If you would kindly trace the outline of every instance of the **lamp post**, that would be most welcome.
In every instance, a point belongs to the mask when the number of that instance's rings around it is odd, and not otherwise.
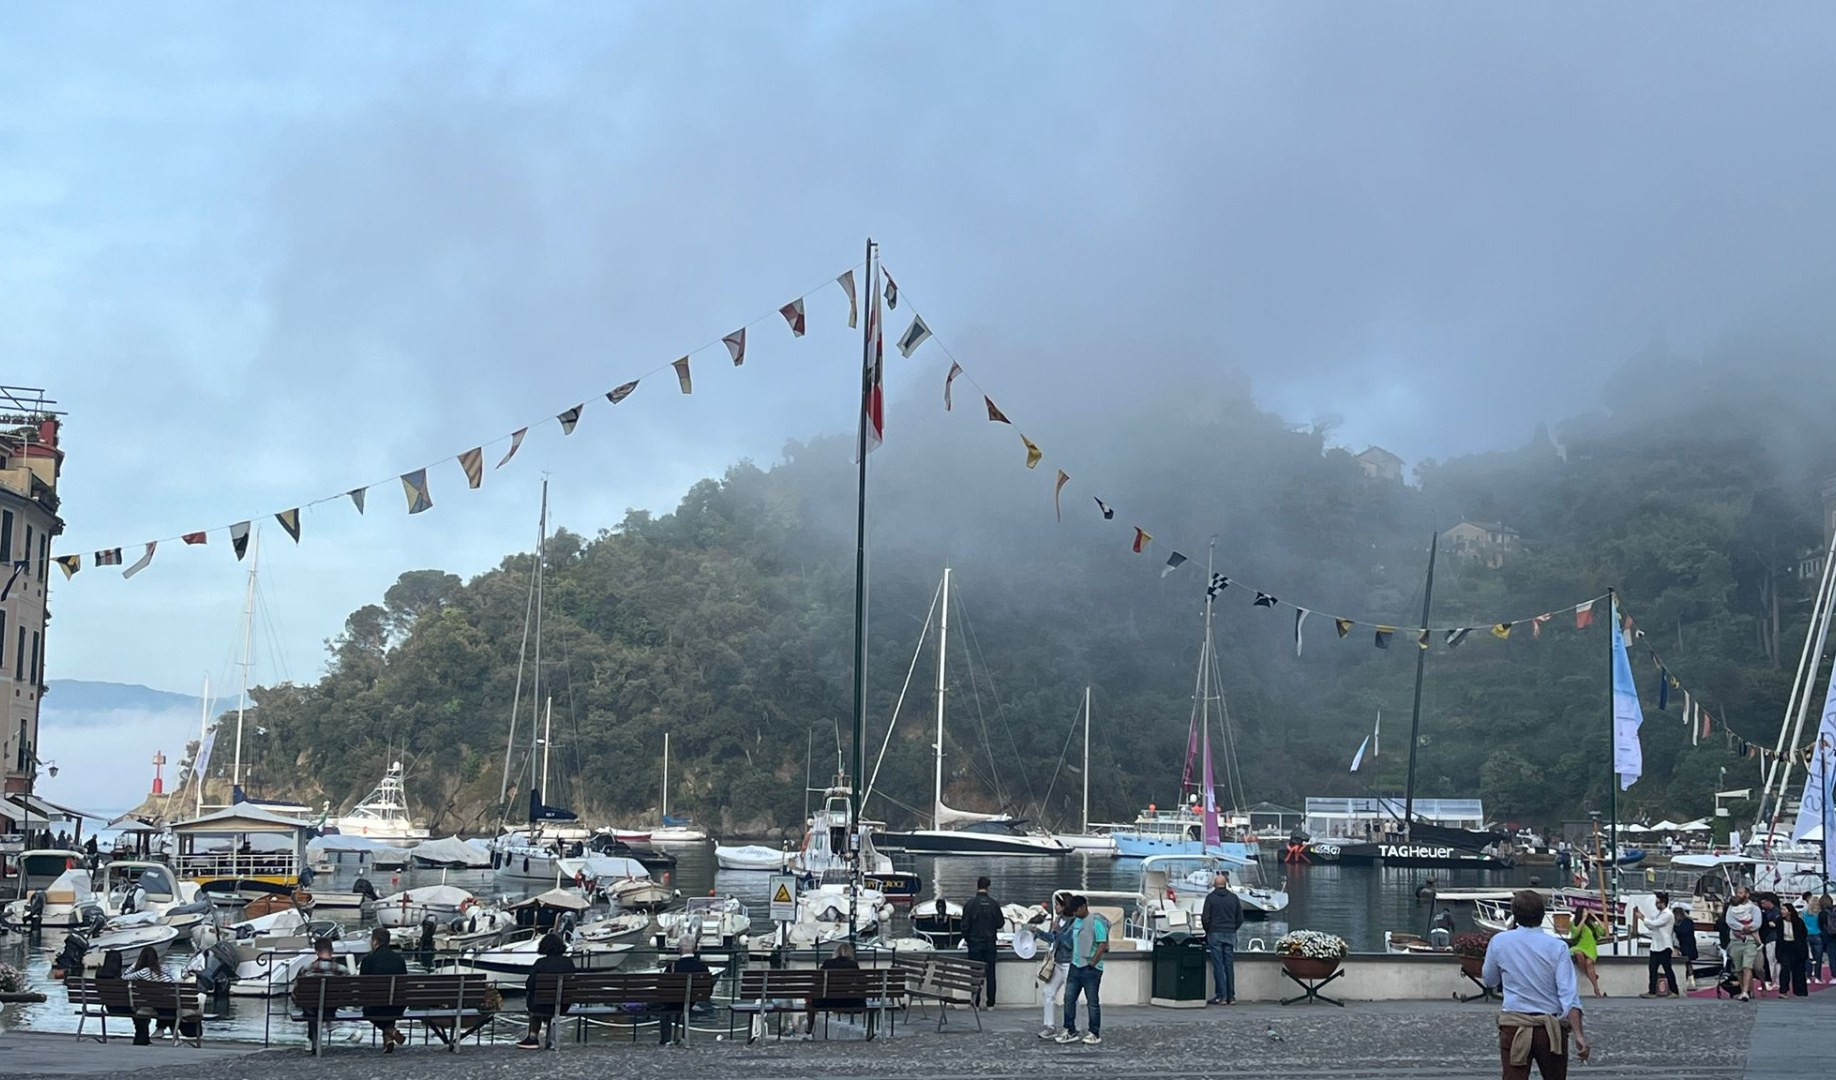
[[[55,761],[44,761],[37,757],[35,744],[28,747],[26,751],[27,766],[24,817],[23,823],[27,846],[31,846],[30,820],[37,773],[40,767],[44,767],[51,778],[55,779],[59,770]],[[47,833],[49,830],[49,818],[47,814],[45,823]]]

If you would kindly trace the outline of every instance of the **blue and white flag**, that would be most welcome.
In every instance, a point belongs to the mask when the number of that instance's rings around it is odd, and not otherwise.
[[[1642,776],[1642,748],[1638,732],[1644,718],[1627,652],[1623,627],[1615,600],[1611,620],[1613,638],[1612,651],[1612,687],[1614,772],[1618,776],[1621,790],[1627,789]]]
[[[1832,811],[1832,772],[1836,772],[1836,677],[1833,677],[1826,699],[1816,742],[1812,745],[1798,815],[1792,833],[1793,842],[1800,841],[1815,828],[1824,826],[1825,854],[1827,860],[1834,845],[1828,844]]]
[[[217,728],[213,726],[206,735],[197,752],[196,759],[192,767],[192,775],[200,784],[207,778],[210,758],[217,732]]]
[[[1358,771],[1362,763],[1365,753],[1371,742],[1371,737],[1367,736],[1363,741],[1357,751],[1351,764],[1350,772],[1355,773]]]

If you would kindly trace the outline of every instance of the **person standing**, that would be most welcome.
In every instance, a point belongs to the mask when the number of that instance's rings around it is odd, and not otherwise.
[[[1071,899],[1074,920],[1070,930],[1073,941],[1070,973],[1067,978],[1064,1011],[1064,1030],[1054,1040],[1062,1044],[1080,1041],[1076,1026],[1077,1000],[1081,993],[1087,1001],[1087,1033],[1080,1039],[1085,1045],[1101,1045],[1100,988],[1104,957],[1109,949],[1109,929],[1106,921],[1090,912],[1086,898],[1078,896]]]
[[[1648,964],[1648,991],[1641,997],[1650,998],[1680,995],[1681,991],[1671,962],[1676,948],[1676,915],[1669,909],[1669,893],[1660,891],[1653,896],[1657,913],[1643,921],[1650,937]],[[1637,934],[1643,913],[1638,907],[1632,907],[1632,933]],[[1660,968],[1668,982],[1668,990],[1660,990],[1659,974]]]
[[[370,937],[371,950],[361,961],[359,973],[365,976],[407,975],[407,965],[398,951],[393,948],[388,929],[379,926],[372,929]],[[405,1011],[402,1006],[366,1006],[363,1013],[382,1035],[385,1053],[392,1053],[397,1045],[406,1043],[408,1037],[397,1029],[397,1020]]]
[[[1807,941],[1807,928],[1797,909],[1787,901],[1780,905],[1776,949],[1778,996],[1783,999],[1788,992],[1796,998],[1807,997],[1806,972],[1808,952]]]
[[[1760,991],[1763,997],[1764,992],[1774,984],[1780,982],[1777,960],[1780,915],[1777,895],[1770,893],[1763,893],[1756,897],[1761,914],[1760,933],[1762,960],[1759,971]]]
[[[1243,921],[1241,901],[1229,887],[1229,873],[1221,870],[1214,875],[1212,891],[1205,898],[1201,915],[1201,924],[1213,974],[1214,995],[1207,1004],[1234,1005],[1234,952],[1236,936]]]
[[[1603,924],[1594,912],[1588,910],[1576,925],[1569,942],[1573,963],[1579,966],[1588,979],[1595,997],[1602,997],[1597,975],[1597,947],[1602,934]]]
[[[1696,937],[1697,930],[1688,908],[1680,904],[1673,907],[1675,914],[1674,936],[1679,957],[1682,959],[1684,968],[1684,988],[1686,992],[1695,990],[1695,967],[1700,957]]]
[[[1051,902],[1054,913],[1050,921],[1050,929],[1036,931],[1036,937],[1051,945],[1053,968],[1051,977],[1041,984],[1042,1013],[1043,1026],[1037,1037],[1046,1040],[1055,1038],[1060,1030],[1058,1021],[1060,1010],[1059,1000],[1066,985],[1070,967],[1073,943],[1069,930],[1073,920],[1068,908],[1069,894],[1059,893]]]
[[[1808,956],[1807,979],[1812,982],[1821,981],[1826,950],[1822,924],[1824,910],[1820,899],[1807,892],[1802,896],[1801,917],[1805,927],[1805,942]]]
[[[1724,910],[1723,917],[1728,930],[1728,940],[1724,947],[1729,961],[1739,980],[1739,1001],[1750,1001],[1755,969],[1759,963],[1761,912],[1752,901],[1750,892],[1745,885],[1736,889],[1735,902]]]
[[[1546,911],[1542,896],[1527,889],[1512,897],[1513,928],[1495,935],[1489,940],[1482,971],[1483,985],[1503,989],[1498,1025],[1503,1080],[1529,1080],[1532,1061],[1543,1080],[1566,1080],[1568,1064],[1567,1043],[1571,1037],[1579,1060],[1587,1062],[1592,1048],[1586,1039],[1574,965],[1561,939],[1541,930]]]
[[[989,895],[990,879],[984,875],[977,879],[977,893],[964,908],[962,927],[968,959],[982,961],[985,968],[986,996],[979,989],[974,996],[975,1007],[980,1008],[984,1000],[991,1009],[998,1000],[996,991],[997,935],[1006,923],[999,904]]]

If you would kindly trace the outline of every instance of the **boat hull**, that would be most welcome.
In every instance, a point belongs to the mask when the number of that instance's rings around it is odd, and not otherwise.
[[[1064,857],[1072,850],[1050,838],[1025,835],[1006,836],[944,830],[904,833],[883,833],[875,836],[876,845],[884,849],[919,854],[1024,856],[1035,857]]]
[[[1191,840],[1147,834],[1117,832],[1113,837],[1115,853],[1120,858],[1141,858],[1155,856],[1198,856],[1209,855],[1246,863],[1258,860],[1260,853],[1257,845],[1239,842],[1221,842],[1207,846],[1200,840]]]
[[[1299,847],[1291,846],[1283,851],[1283,862],[1299,865],[1313,864],[1330,865],[1377,865],[1412,868],[1509,869],[1513,863],[1486,854],[1440,845],[1351,841],[1313,841]]]

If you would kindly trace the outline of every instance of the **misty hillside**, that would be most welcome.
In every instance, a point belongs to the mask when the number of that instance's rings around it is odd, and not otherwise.
[[[162,713],[175,709],[198,710],[200,700],[194,696],[158,690],[141,685],[85,680],[51,679],[44,699],[43,718],[48,725],[95,719],[106,713]]]
[[[1808,613],[1797,559],[1820,542],[1818,490],[1836,458],[1816,404],[1832,400],[1829,370],[1806,351],[1752,341],[1710,358],[1641,354],[1610,379],[1604,410],[1523,434],[1520,448],[1419,465],[1419,486],[1370,478],[1321,428],[1297,428],[1256,406],[1246,386],[1198,387],[1177,401],[1144,402],[1035,432],[1049,460],[1028,472],[1012,430],[968,410],[900,408],[873,463],[869,723],[871,769],[944,565],[954,567],[947,771],[950,803],[1070,823],[1077,813],[1075,724],[1084,685],[1093,686],[1092,818],[1114,821],[1177,798],[1200,635],[1207,539],[1215,535],[1217,568],[1237,582],[1219,600],[1217,631],[1235,760],[1228,801],[1401,790],[1415,649],[1406,637],[1379,651],[1364,626],[1340,641],[1327,617],[1310,621],[1303,655],[1294,655],[1292,610],[1253,607],[1254,590],[1370,624],[1417,625],[1429,537],[1465,519],[1507,525],[1517,538],[1498,560],[1442,553],[1433,625],[1481,625],[1569,606],[1613,587],[1685,684],[1736,732],[1771,743]],[[656,810],[664,732],[672,733],[672,808],[731,831],[797,823],[810,743],[820,784],[851,709],[853,439],[790,444],[770,469],[743,462],[689,490],[676,510],[556,535],[550,545],[543,681],[553,701],[555,780],[548,798],[600,819],[635,820]],[[251,785],[258,793],[347,802],[368,790],[392,756],[407,760],[409,790],[443,830],[494,824],[532,560],[521,552],[467,583],[433,569],[408,573],[376,603],[352,614],[319,683],[259,690]],[[1481,631],[1455,651],[1433,642],[1419,751],[1423,796],[1480,795],[1496,817],[1546,823],[1604,805],[1609,766],[1606,620],[1578,633],[1571,617],[1502,642]],[[1622,797],[1622,813],[1707,814],[1720,769],[1742,767],[1717,738],[1692,748],[1677,710],[1656,711],[1656,672],[1634,659],[1646,698],[1645,778]],[[932,655],[926,647],[887,752],[871,812],[900,824],[929,804]],[[1385,754],[1355,778],[1346,766],[1381,706]],[[1079,480],[1056,522],[1050,497],[1054,462]],[[1145,555],[1129,551],[1136,523],[1156,537]],[[1159,571],[1173,548],[1195,560],[1169,576]],[[516,771],[532,719],[526,683]],[[1090,489],[1118,509],[1114,521],[1097,514]]]

